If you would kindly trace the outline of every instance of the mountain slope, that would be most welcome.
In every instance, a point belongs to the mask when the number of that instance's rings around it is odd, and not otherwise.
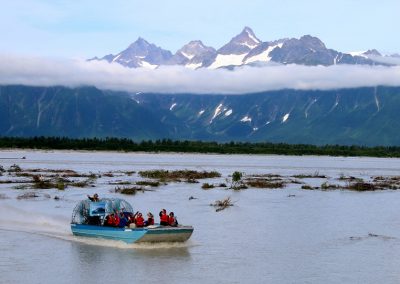
[[[0,86],[0,136],[36,136],[101,137],[128,137],[136,140],[168,138],[181,140],[246,141],[260,141],[319,144],[400,145],[400,88],[388,87],[345,89],[326,91],[308,91],[286,90],[240,95],[200,95],[132,94],[103,91],[89,87],[71,89],[63,87]]]
[[[139,105],[126,94],[105,92],[91,87],[72,89],[61,87],[50,87],[2,86],[0,90],[0,135],[7,136],[35,136],[39,135],[50,136],[89,137],[130,137],[138,140],[150,138],[160,138],[172,135],[161,121],[164,114],[159,112],[153,113]],[[167,116],[171,114],[166,112]]]

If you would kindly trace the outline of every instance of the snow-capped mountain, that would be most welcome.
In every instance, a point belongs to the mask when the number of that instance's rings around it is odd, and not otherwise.
[[[172,53],[146,41],[140,37],[126,49],[116,55],[111,54],[107,55],[100,59],[96,58],[90,60],[105,60],[109,62],[116,62],[127,67],[138,68],[136,67],[154,68],[165,63],[172,58]]]
[[[255,35],[253,31],[249,27],[245,27],[241,33],[236,36],[232,38],[230,42],[223,46],[217,51],[217,55],[212,63],[206,67],[213,69],[223,67],[232,66],[232,65],[236,66],[243,65],[243,60],[250,51],[258,46],[261,42]]]
[[[156,68],[161,65],[180,65],[191,69],[204,68],[214,69],[221,68],[230,68],[250,64],[262,63],[264,64],[270,62],[281,64],[322,65],[326,66],[338,64],[365,64],[372,65],[376,64],[393,65],[397,65],[398,59],[393,56],[382,56],[376,49],[360,52],[355,52],[345,53],[327,48],[323,42],[318,38],[310,35],[305,35],[298,39],[294,38],[288,38],[271,41],[261,41],[249,27],[245,27],[239,34],[234,37],[226,44],[217,50],[212,47],[204,45],[200,40],[192,41],[185,45],[173,55],[170,51],[163,49],[140,38],[133,43],[125,50],[115,55],[111,54],[105,56],[100,59],[96,57],[90,60],[105,60],[109,62],[116,62],[125,66],[133,68],[141,67],[150,68]]]
[[[169,64],[178,65],[184,65],[189,68],[194,69],[198,68],[203,66],[203,64],[213,60],[216,54],[216,50],[214,48],[206,46],[199,40],[195,40],[197,41],[192,41],[185,45],[175,53],[175,54],[170,60]]]

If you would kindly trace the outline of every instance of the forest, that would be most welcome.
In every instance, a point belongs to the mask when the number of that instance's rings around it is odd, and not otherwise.
[[[0,137],[0,148],[5,149],[35,149],[48,150],[52,149],[57,150],[88,150],[111,151],[142,152],[171,152],[194,153],[238,154],[265,154],[288,155],[315,155],[338,156],[359,156],[382,157],[400,157],[400,146],[377,146],[373,147],[359,146],[327,145],[321,146],[302,144],[271,143],[265,142],[254,143],[246,142],[233,142],[222,143],[202,141],[191,141],[187,140],[181,141],[168,139],[136,141],[125,138],[78,138],[56,137],[47,137],[41,136],[28,138],[16,137]]]

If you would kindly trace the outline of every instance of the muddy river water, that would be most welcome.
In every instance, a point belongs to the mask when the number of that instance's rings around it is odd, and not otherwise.
[[[224,188],[201,189],[202,182],[229,184],[230,175],[236,170],[246,174],[276,174],[288,177],[296,175],[325,175],[326,179],[312,178],[301,179],[302,183],[317,186],[324,182],[337,183],[340,176],[351,176],[366,179],[376,176],[400,176],[400,159],[256,155],[217,155],[52,151],[0,151],[0,164],[6,169],[16,163],[23,169],[69,169],[84,173],[135,171],[128,179],[139,180],[138,171],[153,169],[191,169],[199,171],[217,171],[223,174],[221,178],[202,180],[198,183],[172,182],[147,191],[125,196],[114,192],[115,185],[109,184],[123,178],[117,175],[98,178],[92,188],[68,187],[62,191],[55,189],[36,189],[37,198],[17,199],[20,195],[33,189],[16,189],[14,184],[0,183],[0,283],[139,283],[257,283],[387,283],[400,283],[400,190],[386,190],[359,192],[344,190],[303,190],[301,184],[291,183],[280,189],[266,189],[252,188],[236,191]],[[190,240],[183,244],[154,244],[130,245],[113,241],[80,238],[72,236],[69,225],[72,211],[78,201],[95,192],[102,197],[120,197],[130,202],[137,211],[158,213],[161,208],[174,211],[180,223],[194,226],[195,230]],[[235,205],[217,213],[210,203],[229,196]],[[11,179],[6,171],[0,180]]]

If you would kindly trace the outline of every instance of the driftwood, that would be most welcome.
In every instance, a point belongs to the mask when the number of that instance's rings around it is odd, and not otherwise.
[[[230,198],[231,197],[228,197],[222,200],[217,200],[212,204],[209,205],[215,207],[216,207],[216,212],[222,211],[223,210],[231,206],[233,206],[233,204]]]

